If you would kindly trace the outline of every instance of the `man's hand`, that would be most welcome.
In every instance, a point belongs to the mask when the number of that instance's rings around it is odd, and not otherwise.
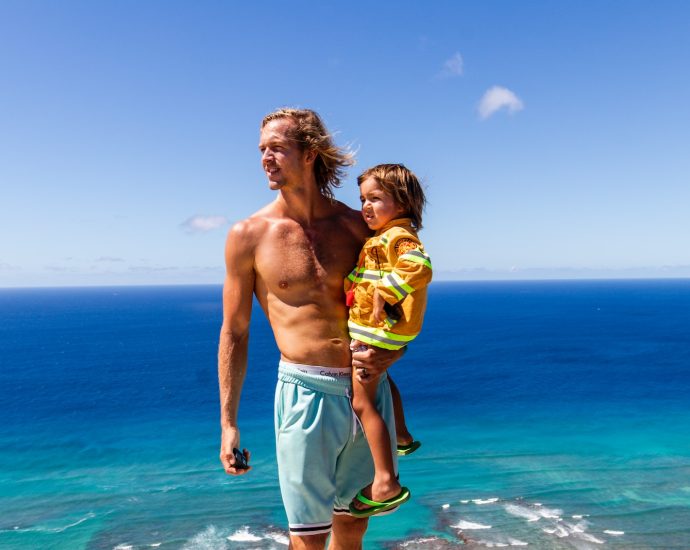
[[[226,473],[230,475],[242,475],[248,472],[252,468],[249,466],[245,469],[235,468],[235,458],[233,452],[233,448],[239,448],[239,429],[235,428],[224,428],[222,431],[222,435],[220,455],[220,460]],[[248,463],[250,458],[250,453],[246,448],[242,451]]]
[[[388,350],[371,346],[367,346],[360,341],[354,340],[349,347],[352,349],[352,367],[355,371],[356,378],[361,384],[366,384],[378,379],[387,369],[403,355],[403,350]]]

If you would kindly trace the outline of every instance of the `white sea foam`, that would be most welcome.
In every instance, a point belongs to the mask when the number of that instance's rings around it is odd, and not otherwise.
[[[602,531],[606,534],[613,536],[621,536],[625,534],[625,532],[623,531],[607,530]]]
[[[253,534],[249,532],[249,526],[244,526],[239,529],[233,534],[227,537],[227,540],[234,542],[256,542],[262,540],[262,537]]]
[[[453,528],[464,530],[476,530],[491,529],[493,526],[462,520],[460,520],[457,525],[451,525],[452,529]]]
[[[528,546],[529,543],[512,538],[499,536],[493,540],[484,539],[477,541],[476,540],[477,544],[488,547],[493,548],[517,546]]]
[[[542,529],[543,532],[550,535],[554,535],[560,538],[564,538],[570,535],[570,531],[563,526],[559,525],[554,526]]]
[[[223,550],[227,548],[225,537],[215,526],[211,525],[201,532],[196,534],[183,545],[182,550]]]
[[[449,508],[450,506],[451,505],[446,503],[441,506],[442,510],[443,508],[444,510]]]
[[[512,504],[506,504],[505,509],[509,514],[526,519],[529,522],[539,521],[541,519],[547,519],[560,520],[563,512],[558,509],[552,509],[541,506],[536,509],[533,509],[527,506]]]
[[[533,522],[538,521],[543,518],[540,514],[526,507],[513,504],[506,504],[505,509],[508,514],[526,519],[529,522]]]
[[[565,523],[566,527],[572,531],[570,532],[577,533],[583,533],[586,531],[587,523],[585,522],[580,522],[576,524]]]
[[[150,546],[148,547],[154,547],[152,548],[160,547],[162,543],[153,543],[148,545]]]
[[[480,505],[491,504],[497,502],[498,502],[499,498],[493,497],[495,498],[483,499],[474,499],[471,501],[475,504]]]
[[[133,545],[127,544],[119,544],[112,549],[114,550],[133,550]]]
[[[269,532],[266,534],[266,538],[274,541],[280,544],[287,546],[289,545],[289,537],[282,533],[278,532]]]
[[[506,542],[502,542],[493,540],[480,540],[476,543],[482,546],[486,546],[488,548],[505,548],[509,546],[510,546],[510,544]]]
[[[583,533],[578,536],[583,540],[593,543],[598,544],[603,544],[606,542],[602,540],[597,538],[590,534],[584,533]]]
[[[433,548],[430,544],[440,540],[436,537],[428,537],[424,538],[415,539],[401,543],[398,548],[405,548],[409,546],[413,546],[425,545],[426,547]]]
[[[463,504],[467,504],[471,501],[467,499],[464,499],[460,501]]]

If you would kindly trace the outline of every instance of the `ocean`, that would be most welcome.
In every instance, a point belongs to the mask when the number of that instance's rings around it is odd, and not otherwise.
[[[690,549],[690,280],[637,280],[633,281],[433,282],[424,330],[392,372],[402,392],[411,432],[424,443],[419,451],[400,460],[401,479],[414,495],[396,514],[371,519],[365,549],[420,549],[525,547],[539,549]],[[237,479],[225,475],[218,460],[219,426],[216,355],[221,315],[221,288],[216,286],[0,289],[0,549],[287,549],[286,523],[278,489],[272,426],[272,406],[278,356],[270,329],[257,306],[252,324],[249,366],[240,409],[241,443],[252,451],[253,471]]]

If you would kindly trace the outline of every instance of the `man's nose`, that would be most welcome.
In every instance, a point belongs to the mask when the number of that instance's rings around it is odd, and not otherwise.
[[[265,161],[273,158],[273,154],[271,150],[269,149],[265,149],[262,154],[262,161]]]

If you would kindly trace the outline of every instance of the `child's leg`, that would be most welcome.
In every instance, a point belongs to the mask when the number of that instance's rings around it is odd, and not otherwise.
[[[388,378],[393,402],[396,431],[396,437],[398,445],[409,445],[415,440],[408,430],[405,419],[403,405],[400,393],[397,387],[389,373]]]
[[[376,501],[383,501],[395,497],[400,493],[401,487],[396,478],[389,433],[383,419],[378,412],[375,406],[378,380],[373,380],[367,384],[361,384],[353,375],[353,397],[352,402],[353,408],[361,422],[371,451],[375,470],[375,474],[370,491],[364,491],[365,496]],[[362,503],[361,508],[367,508]]]

